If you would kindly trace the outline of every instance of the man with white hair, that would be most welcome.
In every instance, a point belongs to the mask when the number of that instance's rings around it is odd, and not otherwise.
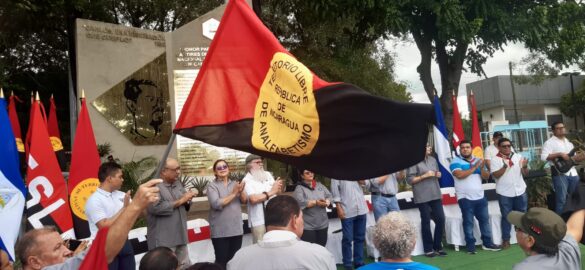
[[[414,227],[410,221],[403,215],[399,212],[390,212],[378,220],[374,230],[374,244],[380,253],[382,258],[380,262],[369,264],[358,269],[361,270],[372,270],[395,269],[439,270],[436,267],[417,262],[412,261],[410,254],[412,253],[416,243],[416,232]]]
[[[250,154],[245,161],[246,163],[247,173],[242,181],[245,183],[245,187],[244,191],[248,198],[247,206],[248,210],[248,224],[251,229],[253,237],[253,243],[257,243],[258,241],[262,240],[263,236],[266,231],[264,217],[264,207],[267,201],[272,197],[276,196],[282,192],[282,181],[279,176],[275,181],[272,175],[268,172],[264,170],[262,158],[258,155]]]

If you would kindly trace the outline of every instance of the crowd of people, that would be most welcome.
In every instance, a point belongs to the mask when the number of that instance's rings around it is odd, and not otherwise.
[[[216,261],[193,263],[189,260],[187,229],[187,213],[197,190],[186,190],[179,179],[180,167],[178,160],[168,158],[159,178],[142,184],[131,199],[131,194],[119,191],[123,182],[121,167],[113,162],[102,163],[98,175],[100,186],[87,201],[86,213],[93,238],[102,233],[107,233],[103,246],[109,269],[135,269],[134,254],[127,235],[139,216],[146,216],[148,252],[140,261],[139,269],[337,269],[334,257],[326,248],[329,222],[327,208],[334,208],[342,226],[342,260],[344,269],[438,269],[415,261],[410,258],[416,244],[417,227],[400,212],[397,197],[399,181],[405,180],[412,188],[414,202],[420,211],[420,230],[425,257],[448,257],[442,243],[445,221],[439,179],[442,175],[437,161],[432,154],[432,147],[428,144],[423,161],[402,171],[371,179],[356,181],[332,179],[330,189],[318,181],[312,171],[299,167],[297,185],[291,195],[283,195],[284,182],[265,170],[262,156],[250,155],[245,160],[247,172],[241,181],[230,178],[230,165],[224,160],[217,160],[213,165],[214,179],[208,185],[207,192],[210,208],[208,217]],[[485,158],[473,157],[471,141],[463,140],[459,146],[461,155],[454,157],[448,169],[455,178],[455,190],[461,214],[467,254],[476,254],[476,241],[473,230],[475,219],[479,223],[482,249],[492,251],[509,248],[513,224],[519,246],[528,257],[515,265],[513,269],[581,269],[581,256],[578,244],[582,239],[585,217],[585,210],[577,209],[565,221],[560,217],[568,196],[577,188],[579,180],[574,167],[564,174],[552,166],[555,195],[555,212],[537,206],[528,210],[525,177],[528,172],[528,159],[514,152],[511,140],[495,131],[492,144],[485,150]],[[84,244],[71,251],[54,227],[26,231],[16,246],[16,253],[24,269],[77,269],[91,250]],[[547,161],[559,159],[581,162],[580,157],[567,155],[574,146],[565,138],[563,123],[555,123],[551,126],[554,136],[544,143],[541,159]],[[495,181],[501,215],[502,239],[493,239],[488,212],[488,203],[481,183],[488,179]],[[368,207],[364,198],[364,189],[370,190],[375,223],[373,242],[380,254],[375,263],[365,265],[364,252]],[[242,248],[243,230],[242,204],[247,204],[248,222],[253,238],[253,245]],[[3,252],[0,257],[0,269],[11,269]],[[431,219],[436,226],[431,233]]]

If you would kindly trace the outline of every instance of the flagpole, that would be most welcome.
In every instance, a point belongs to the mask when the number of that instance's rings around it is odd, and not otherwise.
[[[171,149],[176,137],[176,135],[173,131],[170,138],[166,148],[155,172],[154,177],[159,177],[163,167],[165,164]]]

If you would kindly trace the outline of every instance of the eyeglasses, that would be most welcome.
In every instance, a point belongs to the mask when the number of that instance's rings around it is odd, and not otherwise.
[[[229,168],[229,166],[227,165],[220,165],[216,167],[216,170],[224,170]]]
[[[511,148],[511,145],[509,144],[507,145],[502,145],[499,147],[506,148]]]
[[[166,167],[168,168],[164,168],[168,170],[175,171],[175,172],[181,169],[179,168],[181,167],[171,168],[170,168]]]
[[[524,232],[521,228],[517,227],[515,227],[515,231],[518,232]]]

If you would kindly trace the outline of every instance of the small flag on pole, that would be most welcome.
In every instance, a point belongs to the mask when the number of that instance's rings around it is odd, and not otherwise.
[[[91,195],[99,186],[98,173],[100,162],[97,146],[86,104],[85,98],[82,98],[75,139],[72,149],[72,153],[70,175],[68,185],[70,194],[70,203],[73,215],[73,220],[75,229],[75,233],[78,239],[90,237],[91,233],[85,212],[85,205],[88,199]]]
[[[453,120],[452,119],[453,125],[453,135],[452,139],[453,145],[455,152],[456,155],[459,155],[459,145],[461,141],[465,139],[464,130],[463,132],[462,122],[457,102],[457,96],[456,96],[454,91],[453,90],[452,100],[452,104],[453,110],[452,114]]]
[[[0,156],[0,219],[2,223],[0,231],[0,249],[4,250],[9,256],[11,261],[14,261],[15,257],[14,249],[18,235],[25,204],[26,190],[24,183],[19,170],[19,155],[13,133],[10,127],[9,118],[6,112],[6,103],[3,94],[0,98],[0,142],[2,154]]]
[[[434,105],[436,121],[433,127],[434,143],[435,151],[437,155],[441,177],[439,181],[441,187],[450,187],[454,186],[454,179],[449,169],[451,160],[452,159],[451,150],[448,140],[448,135],[443,118],[442,112],[439,99],[435,94],[434,99]]]
[[[472,142],[473,148],[472,153],[475,157],[483,159],[484,158],[483,147],[481,139],[478,118],[476,104],[474,95],[472,90],[470,91],[469,102],[471,110],[472,132]]]
[[[31,122],[29,126],[30,134],[30,147],[27,162],[28,166],[27,175],[27,182],[29,195],[27,199],[28,228],[40,228],[49,225],[56,226],[63,236],[69,238],[74,238],[71,211],[69,207],[65,181],[62,175],[50,141],[44,116],[41,112],[39,99],[37,94],[37,98],[33,103]]]

